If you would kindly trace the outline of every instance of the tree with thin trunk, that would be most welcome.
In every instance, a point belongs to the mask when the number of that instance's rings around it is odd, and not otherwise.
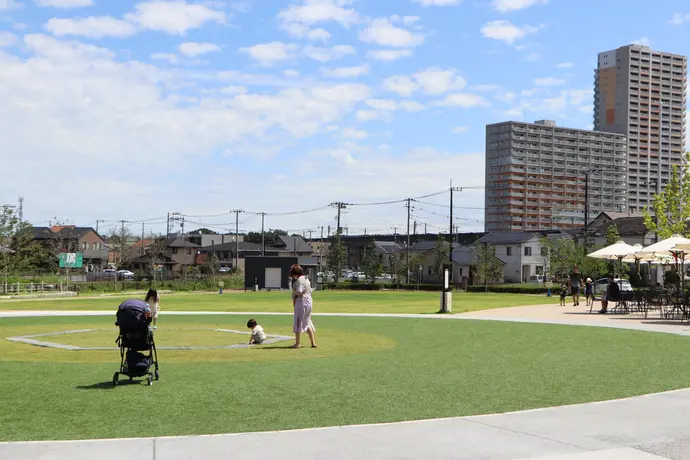
[[[661,240],[666,239],[676,234],[689,237],[690,231],[687,224],[690,217],[690,151],[685,155],[685,161],[681,168],[673,166],[671,177],[668,183],[661,192],[653,197],[651,209],[645,208],[643,212],[645,225],[650,232],[655,232]]]

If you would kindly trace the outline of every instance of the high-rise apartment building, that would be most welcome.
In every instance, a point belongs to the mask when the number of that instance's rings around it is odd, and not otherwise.
[[[616,50],[599,53],[598,65],[595,71],[595,93],[594,130],[624,134],[628,142],[628,211],[638,212],[651,203],[654,194],[661,190],[670,178],[672,166],[681,164],[685,149],[687,68],[687,57],[679,55],[655,51],[640,45],[629,45]]]
[[[626,196],[627,148],[625,136],[618,134],[557,127],[555,122],[545,120],[534,123],[508,122],[486,125],[486,160],[485,231],[512,230],[542,230],[575,228],[584,226],[585,202],[589,204],[590,219],[601,211],[625,211],[627,207]]]

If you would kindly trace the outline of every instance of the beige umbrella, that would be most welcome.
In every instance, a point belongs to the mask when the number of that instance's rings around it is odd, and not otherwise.
[[[619,263],[619,267],[622,267],[622,260],[626,257],[640,249],[630,245],[621,240],[612,245],[606,247],[589,254],[588,257],[598,259],[618,261]]]
[[[674,263],[678,265],[678,273],[681,274],[683,273],[685,255],[690,254],[690,251],[681,248],[686,247],[690,247],[690,239],[684,237],[680,235],[673,235],[673,236],[665,239],[657,243],[648,246],[638,253],[641,255],[652,255],[656,257],[673,258]],[[681,280],[683,280],[685,276],[681,276]]]

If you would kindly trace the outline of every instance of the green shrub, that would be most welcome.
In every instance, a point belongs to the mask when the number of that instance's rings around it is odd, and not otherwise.
[[[548,288],[544,286],[529,286],[531,285],[520,286],[510,285],[512,286],[492,285],[488,285],[488,292],[497,293],[531,294],[536,295],[542,294],[546,295],[548,291]],[[476,286],[467,286],[467,292],[472,292],[479,293],[487,291],[485,286],[476,285]],[[554,286],[551,290],[552,295],[560,295],[561,290],[560,286]]]
[[[324,284],[323,287],[324,290],[347,290],[370,291],[383,290],[384,285],[380,284],[356,283],[339,283],[337,284],[333,283],[328,284]]]

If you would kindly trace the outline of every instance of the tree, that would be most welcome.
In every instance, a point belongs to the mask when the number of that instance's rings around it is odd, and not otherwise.
[[[155,273],[167,258],[166,253],[167,247],[165,238],[153,235],[149,236],[150,242],[145,251],[149,259],[151,267],[154,285],[156,278]],[[161,273],[161,282],[162,280],[162,271]]]
[[[433,268],[433,272],[437,278],[441,279],[443,275],[443,265],[449,263],[450,259],[449,254],[450,248],[448,244],[443,235],[439,234],[437,240],[437,242],[434,248],[434,255],[435,255]]]
[[[496,280],[500,280],[503,276],[503,267],[500,260],[496,257],[495,246],[494,246],[479,241],[475,242],[473,258],[475,274],[481,278],[485,285],[485,290],[488,291],[488,284]]]
[[[661,192],[653,197],[651,213],[647,207],[643,211],[645,225],[650,232],[655,232],[661,240],[668,238],[676,234],[682,235],[686,237],[690,236],[687,222],[690,218],[690,163],[690,152],[688,152],[680,172],[678,166],[673,166],[671,177],[670,181]]]
[[[34,240],[33,228],[30,223],[20,221],[14,207],[9,205],[0,206],[0,245],[11,250],[0,255],[0,269],[4,272],[36,270],[48,269],[55,265],[55,262],[43,247]]]
[[[279,236],[287,236],[287,232],[282,230],[276,229],[275,230],[265,231],[264,234],[265,244],[273,244],[277,241]],[[261,232],[248,232],[244,241],[256,244],[262,244],[262,236]]]
[[[544,236],[540,241],[543,251],[545,263],[545,274],[557,280],[563,280],[567,278],[576,265],[582,274],[595,278],[606,271],[606,261],[590,258],[583,254],[581,248],[578,248],[573,239],[565,237],[554,239],[550,239]]]
[[[612,223],[608,228],[606,234],[606,242],[607,246],[612,245],[620,241],[620,234],[617,225]]]
[[[128,225],[123,224],[119,229],[113,228],[107,237],[110,245],[112,263],[119,269],[131,260],[132,256],[132,247],[129,243],[133,236]]]
[[[364,271],[366,278],[369,283],[375,283],[376,279],[383,273],[383,254],[379,251],[378,251],[374,240],[372,239],[365,248],[365,256],[363,262]]]
[[[337,238],[335,243],[330,248],[327,261],[329,269],[333,270],[335,274],[335,280],[336,284],[339,281],[343,265],[346,262],[347,254],[345,246],[339,238]]]

